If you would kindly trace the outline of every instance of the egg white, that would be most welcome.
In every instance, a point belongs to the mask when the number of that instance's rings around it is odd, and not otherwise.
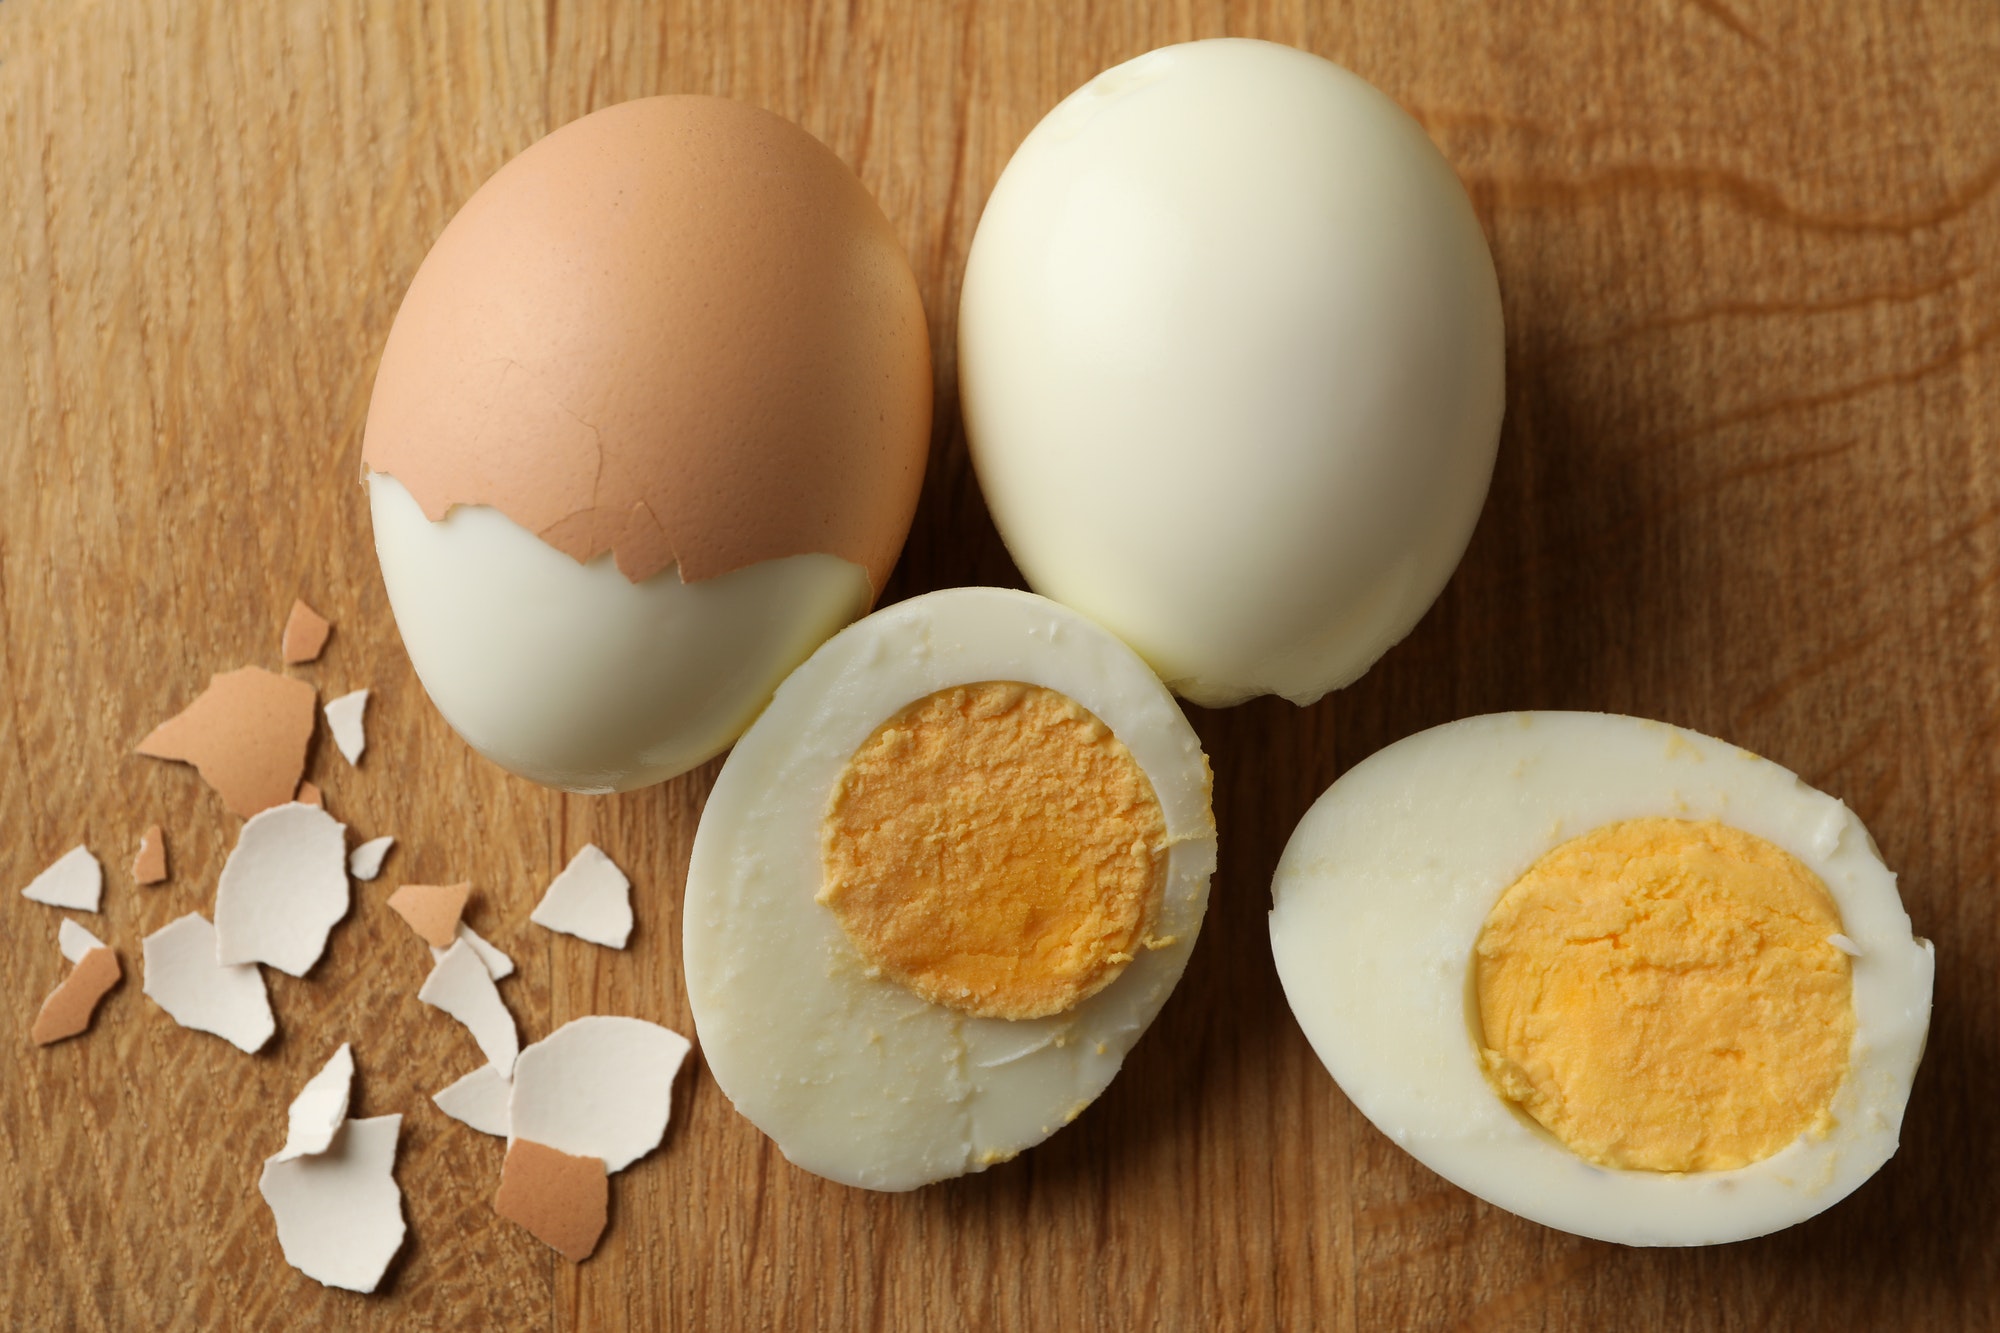
[[[684,904],[685,980],[707,1064],[730,1101],[800,1167],[843,1183],[882,1190],[904,1190],[992,1165],[1038,1143],[1080,1113],[1106,1086],[1180,978],[1200,927],[1216,856],[1208,771],[1198,740],[1165,687],[1130,649],[1088,619],[1035,595],[990,587],[935,592],[879,611],[836,635],[789,677],[728,758],[705,807],[694,844]],[[908,704],[947,687],[993,680],[1032,683],[1064,693],[1094,714],[1126,745],[1154,786],[1170,841],[1163,901],[1152,932],[1169,942],[1140,954],[1113,983],[1067,1013],[1028,1022],[970,1017],[926,1001],[903,986],[870,973],[830,909],[815,900],[822,883],[821,826],[832,789],[851,756],[881,723]]]
[[[1892,1156],[1927,1029],[1934,967],[1930,942],[1914,939],[1892,875],[1854,813],[1776,764],[1699,733],[1626,716],[1557,712],[1479,716],[1413,735],[1356,766],[1321,797],[1294,832],[1273,878],[1272,951],[1291,1007],[1315,1050],[1351,1101],[1383,1132],[1445,1178],[1512,1213],[1576,1234],[1633,1245],[1693,1245],[1747,1239],[1803,1221],[1848,1195]],[[1480,1069],[1471,974],[1474,945],[1487,913],[1509,885],[1547,851],[1604,823],[1646,816],[1718,820],[1787,850],[1826,882],[1853,946],[1852,991],[1856,1023],[1848,1072],[1831,1105],[1835,1128],[1738,1170],[1683,1174],[1605,1169],[1582,1160],[1495,1094]]]
[[[1263,41],[1221,37],[1160,48],[1102,73],[1057,105],[1023,141],[994,186],[968,252],[959,309],[959,385],[971,459],[998,529],[1031,587],[1089,614],[1138,650],[1183,698],[1214,708],[1273,692],[1303,705],[1354,679],[1419,621],[1457,565],[1487,494],[1504,404],[1504,334],[1498,279],[1475,213],[1452,168],[1415,120],[1358,76],[1307,52]]]
[[[751,721],[781,679],[827,637],[867,609],[871,595],[865,570],[833,555],[813,554],[768,561],[688,585],[673,568],[635,585],[605,556],[582,565],[489,506],[458,506],[433,523],[399,480],[373,472],[367,478],[378,558],[399,630],[424,688],[452,727],[477,751],[509,770],[546,785],[590,794],[629,789],[667,780],[721,753]]]

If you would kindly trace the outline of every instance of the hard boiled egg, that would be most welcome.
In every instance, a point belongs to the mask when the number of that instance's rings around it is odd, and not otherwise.
[[[1927,1029],[1934,967],[1931,945],[1914,937],[1894,880],[1857,817],[1780,766],[1709,737],[1641,719],[1585,713],[1527,713],[1473,718],[1426,731],[1379,752],[1339,779],[1302,820],[1276,870],[1270,926],[1277,967],[1299,1025],[1349,1098],[1383,1132],[1452,1182],[1503,1208],[1566,1232],[1633,1245],[1691,1245],[1746,1239],[1803,1221],[1847,1196],[1891,1157]]]
[[[1186,699],[1214,707],[1273,692],[1303,705],[1354,679],[1414,626],[1456,568],[1488,489],[1503,406],[1503,328],[1495,269],[1464,188],[1420,126],[1384,95],[1348,71],[1294,48],[1232,38],[1165,47],[1101,74],[1058,106],[1023,141],[992,191],[968,256],[960,308],[960,387],[973,464],[1001,535],[1032,588],[1089,614],[1126,640]]]
[[[931,385],[926,323],[914,278],[889,223],[854,174],[810,134],[773,114],[725,99],[679,95],[617,104],[562,127],[504,166],[460,209],[418,269],[388,337],[370,405],[363,454],[384,581],[414,666],[441,713],[474,747],[515,772],[554,786],[598,792],[642,785],[682,772],[727,747],[792,667],[879,594],[911,521],[927,451]]]
[[[838,633],[787,679],[726,761],[699,823],[686,887],[683,930],[687,990],[708,1065],[725,1093],[796,1165],[846,1184],[896,1191],[985,1168],[1036,1144],[1082,1112],[1110,1081],[1181,975],[1202,921],[1216,850],[1207,759],[1169,692],[1131,650],[1083,616],[1028,592],[966,587],[927,595],[881,610]]]

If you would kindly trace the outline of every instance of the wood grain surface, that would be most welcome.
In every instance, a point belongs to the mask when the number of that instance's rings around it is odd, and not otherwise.
[[[395,0],[237,4],[0,0],[0,1037],[0,1324],[9,1329],[946,1328],[1950,1329],[2000,1326],[2000,909],[2000,11],[1989,2],[1662,0],[1620,8],[1534,3],[786,4],[782,0],[414,5]],[[695,1068],[664,1149],[614,1179],[611,1227],[597,1257],[576,1268],[491,1212],[503,1145],[444,1118],[427,1097],[478,1061],[468,1035],[414,998],[429,960],[381,900],[401,881],[474,882],[470,920],[522,964],[503,990],[530,1039],[583,1012],[629,1012],[689,1031],[676,910],[693,830],[714,770],[620,798],[561,797],[472,756],[429,706],[404,657],[375,567],[356,463],[374,365],[404,285],[452,210],[511,153],[591,108],[656,91],[721,92],[794,116],[856,167],[909,246],[933,326],[940,410],[922,509],[889,595],[1017,578],[984,513],[956,419],[953,316],[964,255],[991,182],[1033,122],[1094,72],[1159,44],[1223,33],[1285,40],[1349,64],[1420,117],[1466,180],[1492,241],[1507,311],[1509,405],[1492,496],[1461,570],[1427,619],[1361,683],[1305,711],[1273,701],[1193,717],[1213,757],[1223,858],[1187,979],[1100,1102],[1046,1145],[986,1174],[899,1197],[843,1189],[791,1168]],[[1897,1158],[1845,1204],[1779,1236],[1710,1250],[1632,1251],[1529,1225],[1442,1183],[1360,1118],[1313,1057],[1281,998],[1264,931],[1270,873],[1295,820],[1338,773],[1399,736],[1462,715],[1527,706],[1631,711],[1732,738],[1848,801],[1872,829],[1937,957],[1936,1015]],[[278,632],[296,594],[337,622],[324,659],[296,671],[327,696],[372,686],[370,753],[357,771],[320,736],[308,773],[358,835],[401,839],[310,977],[270,976],[281,1036],[258,1057],[177,1027],[139,991],[140,937],[210,899],[238,823],[188,769],[135,757],[134,743],[220,669],[278,663]],[[296,1090],[343,1038],[357,1048],[357,1114],[405,1114],[398,1169],[411,1236],[376,1297],[324,1290],[284,1264],[255,1180]],[[35,1007],[61,974],[53,913],[14,890],[78,840],[108,865],[102,933],[128,965],[89,1036],[43,1051],[27,1044]],[[639,929],[620,954],[527,923],[542,886],[586,839],[602,844],[636,879]],[[166,827],[174,877],[142,890],[125,873],[142,829]]]

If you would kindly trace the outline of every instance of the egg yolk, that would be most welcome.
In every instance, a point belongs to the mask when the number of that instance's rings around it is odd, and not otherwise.
[[[817,899],[832,909],[867,964],[931,1001],[977,1016],[1028,1019],[1064,1012],[1110,983],[1150,940],[1147,932],[1163,892],[1167,843],[1164,816],[1151,784],[1127,748],[1098,719],[1066,695],[1043,687],[1011,682],[986,682],[941,690],[903,709],[877,729],[850,759],[836,786],[822,827],[823,886]]]
[[[1669,1172],[1724,1170],[1763,1160],[1803,1134],[1819,1136],[1831,1126],[1830,1103],[1845,1074],[1855,1026],[1848,957],[1830,939],[1842,931],[1838,911],[1822,881],[1796,859],[1768,842],[1717,822],[1646,818],[1602,826],[1551,850],[1506,891],[1488,916],[1475,950],[1474,975],[1484,1067],[1492,1084],[1576,1153],[1601,1166]]]

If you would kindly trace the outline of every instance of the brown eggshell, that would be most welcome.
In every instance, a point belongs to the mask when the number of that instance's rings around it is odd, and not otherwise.
[[[397,477],[434,521],[456,504],[488,504],[581,562],[610,550],[625,576],[637,582],[675,565],[689,583],[769,559],[823,552],[861,565],[878,593],[908,533],[926,457],[932,399],[928,336],[917,284],[893,231],[865,187],[834,154],[801,128],[771,113],[722,98],[672,95],[614,105],[561,128],[504,165],[453,218],[415,275],[386,343],[366,424],[364,466]]]

